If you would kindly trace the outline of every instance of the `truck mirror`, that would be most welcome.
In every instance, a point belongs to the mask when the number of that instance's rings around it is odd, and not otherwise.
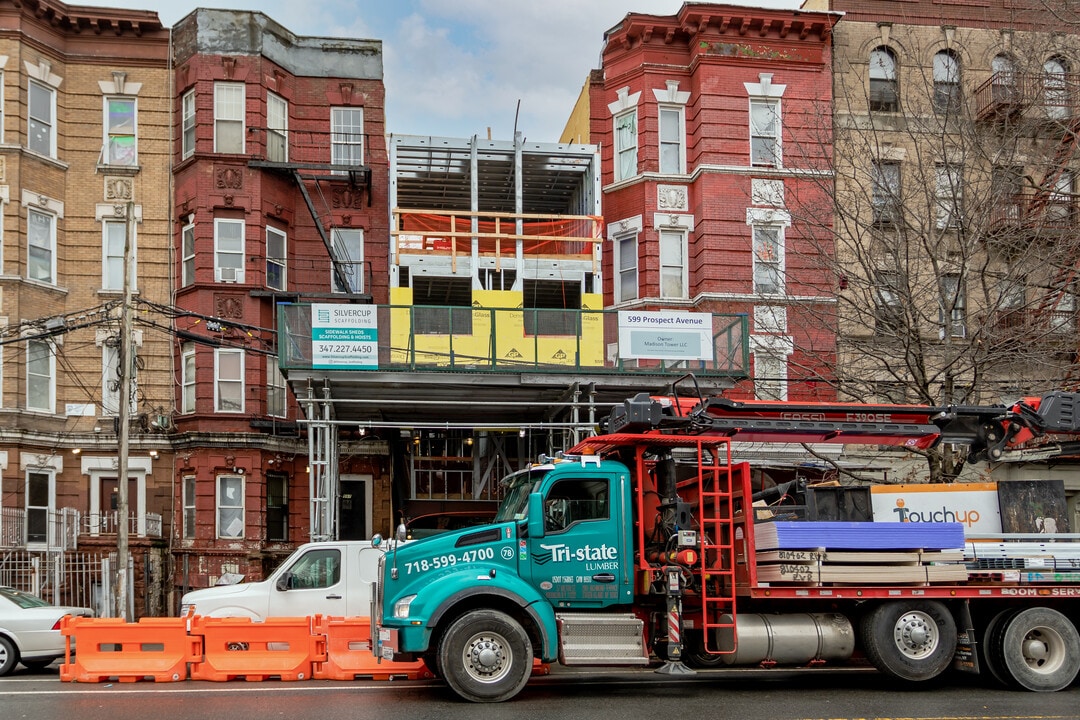
[[[292,572],[284,572],[278,579],[275,584],[275,588],[280,591],[285,591],[289,589],[291,584],[292,576]]]
[[[528,534],[530,538],[543,538],[545,534],[543,504],[543,497],[541,493],[530,493],[528,501]]]

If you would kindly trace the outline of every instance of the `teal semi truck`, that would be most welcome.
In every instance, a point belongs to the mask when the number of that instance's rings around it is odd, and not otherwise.
[[[572,665],[651,667],[660,673],[679,674],[720,665],[805,666],[863,660],[903,682],[929,681],[951,667],[990,674],[1005,684],[1034,691],[1054,691],[1070,685],[1080,668],[1080,636],[1071,618],[1080,617],[1080,586],[1058,576],[971,575],[956,550],[915,547],[896,557],[867,556],[879,565],[859,565],[860,554],[758,548],[769,513],[757,509],[748,464],[732,460],[731,441],[861,443],[927,449],[942,441],[967,446],[970,461],[998,461],[1033,449],[1044,456],[1080,452],[1072,437],[1080,431],[1075,394],[1054,393],[1004,407],[735,402],[722,398],[637,396],[614,408],[601,432],[557,458],[546,458],[503,479],[504,498],[494,522],[392,547],[381,559],[371,607],[372,651],[388,660],[421,659],[461,697],[476,702],[500,702],[514,697],[527,683],[535,660]],[[823,565],[839,558],[857,569],[855,581],[821,582]],[[1062,541],[1054,552],[1080,546]]]

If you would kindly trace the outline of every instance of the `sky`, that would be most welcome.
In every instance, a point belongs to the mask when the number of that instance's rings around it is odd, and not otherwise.
[[[516,127],[528,141],[557,142],[590,70],[598,67],[604,34],[630,12],[675,14],[683,0],[167,0],[83,0],[71,4],[155,10],[166,26],[171,26],[197,7],[259,10],[297,35],[375,39],[383,42],[387,132],[398,134],[466,138],[475,135],[510,141]],[[730,3],[768,7],[799,7],[799,0],[761,0]]]

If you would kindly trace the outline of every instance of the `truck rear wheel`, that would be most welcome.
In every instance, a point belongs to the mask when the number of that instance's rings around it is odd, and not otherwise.
[[[999,684],[1006,687],[1012,685],[1008,670],[1003,665],[1001,638],[1003,632],[1011,616],[1015,614],[1016,610],[1009,609],[1001,611],[990,620],[983,634],[982,641],[978,647],[981,665],[981,672],[987,672]]]
[[[532,647],[529,637],[520,624],[507,614],[492,610],[475,610],[465,614],[451,624],[442,637],[438,653],[438,671],[454,692],[464,699],[474,702],[501,702],[512,698],[524,687],[530,676],[532,665]]]
[[[1007,674],[1013,685],[1027,690],[1039,692],[1052,692],[1070,686],[1080,670],[1080,635],[1071,621],[1058,611],[1043,607],[1032,607],[1013,614],[995,634],[996,638],[987,651]]]
[[[954,656],[957,639],[955,622],[950,612],[942,603],[934,601],[896,601],[880,604],[862,618],[861,635],[866,656],[878,670],[898,679],[914,682],[930,681],[948,668]]]

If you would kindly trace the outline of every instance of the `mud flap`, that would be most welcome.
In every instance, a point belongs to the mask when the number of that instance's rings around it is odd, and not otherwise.
[[[965,600],[954,612],[957,630],[957,644],[952,665],[953,669],[962,672],[974,674],[979,674],[978,641],[970,611],[969,601]]]

